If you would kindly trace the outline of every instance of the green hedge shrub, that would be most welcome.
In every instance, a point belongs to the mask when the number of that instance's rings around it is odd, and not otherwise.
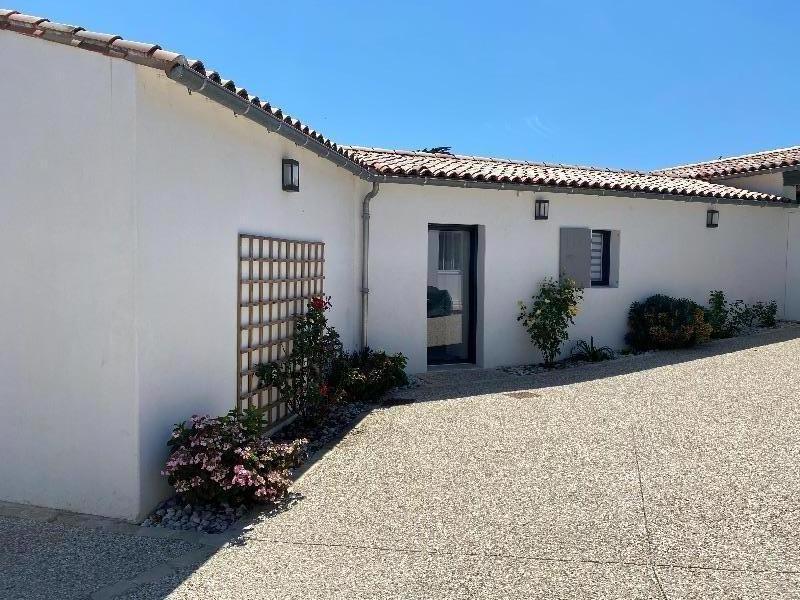
[[[341,354],[334,363],[328,383],[333,397],[338,401],[348,402],[369,401],[375,400],[394,387],[408,384],[408,380],[405,371],[407,358],[400,353],[391,355],[381,351],[375,351],[367,347],[365,350]]]
[[[678,299],[659,294],[650,297],[641,302],[634,302],[630,308],[628,318],[629,333],[625,336],[627,343],[636,350],[667,349],[690,347],[700,342],[708,340],[711,334],[711,325],[705,321],[705,312],[703,307],[688,299]]]

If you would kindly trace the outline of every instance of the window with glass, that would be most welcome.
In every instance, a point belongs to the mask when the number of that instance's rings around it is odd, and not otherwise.
[[[609,286],[610,249],[610,238],[611,232],[603,230],[592,230],[591,237],[590,272],[591,282],[592,286]]]
[[[428,240],[427,306],[428,364],[474,362],[475,348],[475,260],[477,229],[473,226],[447,225],[429,225]]]

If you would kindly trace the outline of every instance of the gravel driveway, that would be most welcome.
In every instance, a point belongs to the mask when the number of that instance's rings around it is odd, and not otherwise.
[[[800,598],[800,372],[800,327],[715,343],[688,352],[651,354],[530,377],[478,370],[427,374],[424,387],[395,395],[399,404],[370,413],[333,449],[312,465],[293,489],[301,497],[289,511],[255,520],[234,543],[223,545],[203,561],[185,564],[141,578],[121,598],[416,598]]]

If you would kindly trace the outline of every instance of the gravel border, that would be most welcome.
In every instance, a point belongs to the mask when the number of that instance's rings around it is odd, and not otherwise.
[[[614,351],[614,357],[603,361],[591,361],[575,359],[570,355],[549,367],[541,363],[537,363],[518,365],[497,367],[496,370],[508,374],[522,377],[561,370],[570,369],[600,362],[605,362],[629,359],[633,357],[664,352],[672,352],[676,350],[653,350],[638,352],[628,349],[621,351]],[[781,329],[797,325],[798,321],[787,321],[779,320],[775,327],[755,327],[742,331],[739,335],[728,338],[713,339],[708,341],[717,341],[721,339],[733,339]]]

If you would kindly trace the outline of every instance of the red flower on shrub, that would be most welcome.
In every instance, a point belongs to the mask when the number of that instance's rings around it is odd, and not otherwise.
[[[329,396],[330,390],[328,384],[322,384],[319,389],[319,392],[322,397],[326,398]]]
[[[309,303],[309,307],[314,310],[322,312],[330,308],[331,306],[330,298],[326,298],[325,296],[319,295],[312,298]]]

